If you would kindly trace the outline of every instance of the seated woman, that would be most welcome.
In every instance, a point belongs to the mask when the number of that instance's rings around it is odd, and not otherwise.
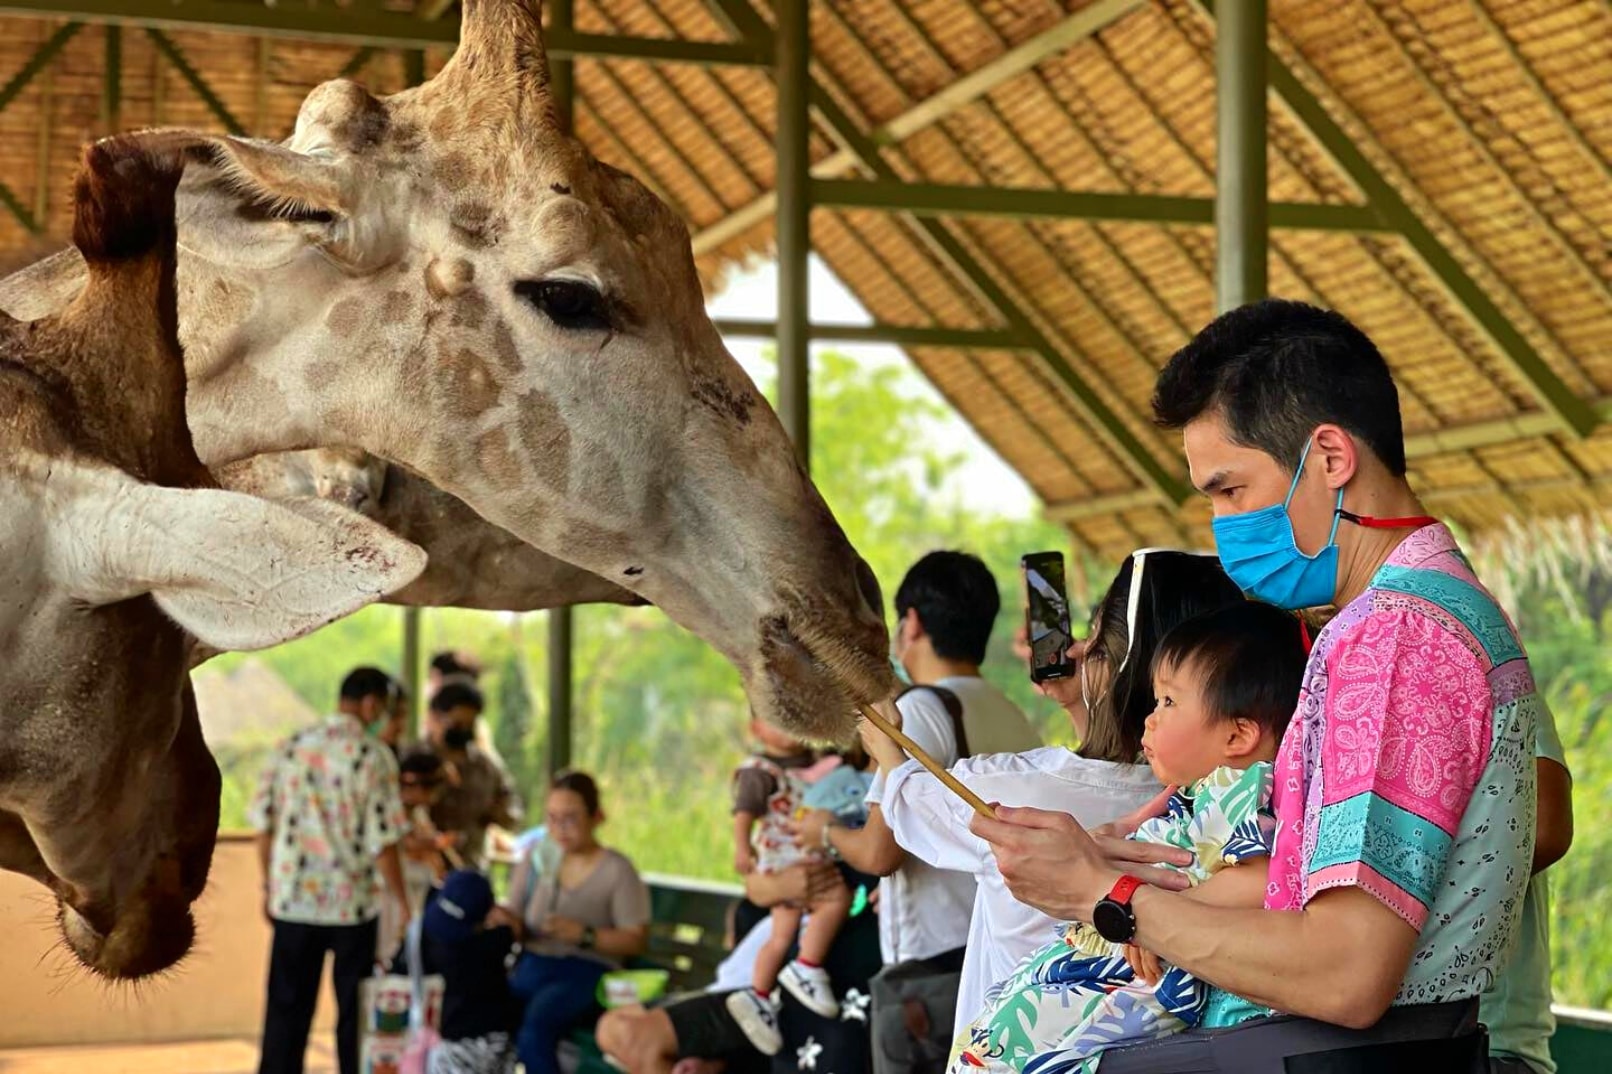
[[[1141,758],[1144,723],[1155,707],[1151,668],[1158,642],[1177,625],[1201,613],[1246,603],[1214,557],[1178,551],[1146,550],[1127,558],[1093,612],[1086,640],[1072,644],[1068,651],[1079,675],[1045,683],[1041,689],[1067,709],[1081,746],[1074,750],[1059,746],[1015,753],[977,755],[961,761],[950,770],[985,800],[1012,806],[1033,806],[1070,813],[1083,824],[1096,825],[1142,808],[1164,789]],[[958,1032],[983,1008],[987,988],[1007,978],[1017,963],[1051,937],[1055,919],[1012,898],[986,842],[969,831],[970,808],[868,723],[862,731],[870,752],[889,775],[882,808],[886,822],[900,847],[933,867],[970,873],[978,879],[954,1025]]]
[[[647,889],[628,858],[597,843],[594,832],[605,819],[594,779],[579,771],[556,775],[546,803],[548,839],[560,854],[546,862],[542,843],[528,847],[515,866],[508,911],[517,924],[517,939],[524,948],[512,974],[511,987],[523,1012],[516,1040],[516,1053],[528,1074],[560,1074],[555,1050],[564,1032],[598,1014],[595,992],[602,974],[646,950],[651,906]]]
[[[768,1069],[780,1072],[803,1070],[831,1071],[835,1074],[866,1074],[870,1069],[867,998],[870,978],[881,969],[876,914],[864,912],[851,917],[834,938],[824,966],[843,1005],[838,1019],[824,1019],[786,996],[780,1025],[785,1045],[771,1061],[756,1049],[727,1008],[727,993],[711,992],[671,1002],[655,1009],[630,1008],[609,1011],[597,1026],[598,1045],[613,1064],[633,1074],[670,1074],[675,1066],[680,1074],[724,1069],[727,1074],[755,1074]],[[803,902],[834,885],[870,888],[878,882],[840,865],[818,864],[797,866],[778,874],[746,876],[746,895],[753,904],[764,907],[781,902]],[[734,985],[748,982],[742,973]]]

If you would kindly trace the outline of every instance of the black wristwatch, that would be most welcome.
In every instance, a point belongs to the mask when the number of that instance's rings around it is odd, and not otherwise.
[[[1107,941],[1117,944],[1127,944],[1134,938],[1136,931],[1136,919],[1130,904],[1134,893],[1144,882],[1136,877],[1128,875],[1121,877],[1107,895],[1096,903],[1093,913],[1092,923],[1097,932]]]
[[[579,942],[579,946],[585,950],[590,950],[594,948],[596,941],[596,931],[594,927],[590,925],[584,927]]]

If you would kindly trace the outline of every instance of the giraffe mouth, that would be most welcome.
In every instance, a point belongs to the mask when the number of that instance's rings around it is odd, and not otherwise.
[[[893,696],[896,683],[888,662],[871,659],[864,646],[835,633],[774,615],[761,623],[761,656],[770,698],[770,713],[763,709],[762,715],[779,726],[813,740],[843,742],[853,735],[856,705]]]

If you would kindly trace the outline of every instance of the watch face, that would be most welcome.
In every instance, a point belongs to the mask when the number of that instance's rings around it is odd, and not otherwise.
[[[1133,938],[1135,931],[1135,919],[1129,908],[1106,898],[1095,904],[1093,915],[1093,926],[1102,937],[1112,943],[1125,943]]]

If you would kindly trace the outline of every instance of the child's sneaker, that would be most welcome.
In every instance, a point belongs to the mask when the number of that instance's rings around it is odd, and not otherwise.
[[[779,985],[786,989],[807,1009],[826,1019],[837,1018],[840,1012],[840,1006],[834,994],[831,981],[825,970],[820,967],[808,967],[796,959],[783,968],[779,976]]]
[[[758,1051],[767,1056],[775,1056],[784,1047],[778,1020],[779,1002],[776,993],[766,999],[751,988],[729,994],[725,1001],[726,1008],[746,1037]]]

